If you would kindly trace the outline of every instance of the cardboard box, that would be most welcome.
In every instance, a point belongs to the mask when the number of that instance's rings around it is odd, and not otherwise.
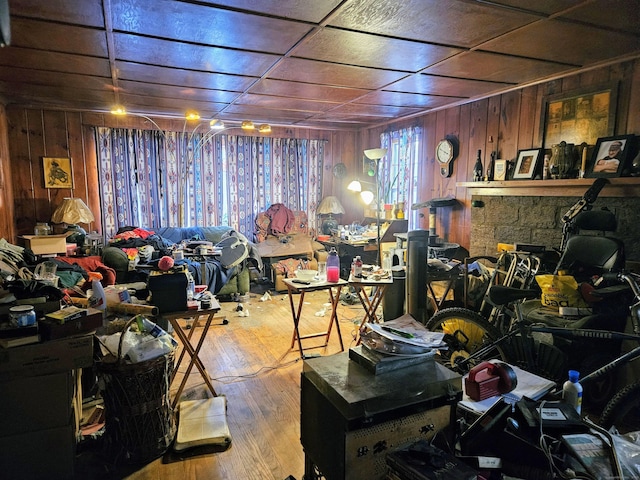
[[[65,426],[8,436],[0,437],[0,472],[2,472],[2,478],[13,479],[45,480],[54,479],[74,479],[76,445],[75,438],[75,428],[71,423]],[[43,408],[47,407],[43,403]]]
[[[35,255],[48,254],[66,254],[67,249],[66,242],[67,234],[58,234],[56,235],[44,235],[40,236],[32,235],[24,235],[19,238],[24,239],[25,247],[30,248]]]
[[[74,374],[69,371],[67,372],[35,377],[26,377],[16,378],[8,381],[0,382],[0,389],[3,393],[0,397],[0,423],[0,437],[65,426],[71,421],[73,412],[72,401],[75,388]]]
[[[87,315],[62,323],[58,321],[47,318],[43,318],[38,321],[39,327],[39,332],[43,341],[49,341],[95,331],[103,325],[103,312],[89,307]]]
[[[5,349],[0,349],[0,381],[23,376],[39,376],[93,366],[93,335],[88,334],[78,336],[68,337],[57,340]]]

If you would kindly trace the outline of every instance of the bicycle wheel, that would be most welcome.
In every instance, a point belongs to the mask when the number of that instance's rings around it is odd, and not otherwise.
[[[428,321],[426,326],[428,330],[442,332],[446,335],[444,340],[448,347],[440,352],[440,356],[452,367],[460,370],[465,373],[474,366],[485,360],[494,359],[500,359],[508,362],[508,354],[506,344],[500,344],[492,345],[501,335],[499,331],[485,319],[477,313],[471,310],[463,308],[448,308],[439,311]],[[491,346],[487,352],[480,357],[468,361],[464,360],[485,346]]]
[[[600,419],[600,424],[607,429],[614,425],[621,434],[637,431],[640,431],[640,381],[625,387],[616,394],[607,405],[604,410]]]

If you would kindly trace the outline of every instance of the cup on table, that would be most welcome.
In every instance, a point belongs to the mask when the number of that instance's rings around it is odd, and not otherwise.
[[[318,262],[318,279],[321,281],[326,281],[327,277],[326,262]]]

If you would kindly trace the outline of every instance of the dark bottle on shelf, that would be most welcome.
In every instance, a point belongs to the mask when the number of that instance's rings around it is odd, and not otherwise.
[[[477,157],[474,167],[473,172],[474,177],[474,181],[482,181],[483,170],[483,166],[481,158],[481,150],[478,150]]]

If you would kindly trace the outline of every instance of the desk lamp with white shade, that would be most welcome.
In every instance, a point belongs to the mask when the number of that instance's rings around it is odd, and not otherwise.
[[[331,235],[338,227],[338,222],[332,215],[341,215],[345,214],[345,210],[337,197],[333,196],[325,196],[318,206],[317,213],[322,216],[329,215],[323,219],[321,226],[322,233],[326,235]]]

